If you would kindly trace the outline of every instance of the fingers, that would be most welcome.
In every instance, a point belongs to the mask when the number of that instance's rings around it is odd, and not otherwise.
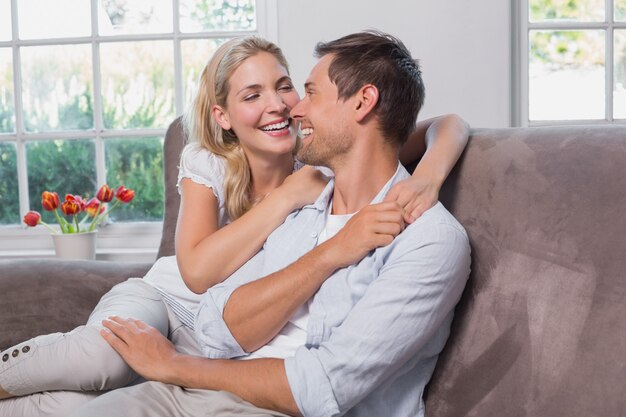
[[[111,347],[123,357],[127,351],[128,345],[108,328],[100,329],[100,334]]]
[[[126,319],[116,316],[112,316],[102,321],[102,325],[121,340],[127,343],[129,342],[129,338],[136,334],[149,328],[147,324],[140,320],[132,319],[133,318]]]

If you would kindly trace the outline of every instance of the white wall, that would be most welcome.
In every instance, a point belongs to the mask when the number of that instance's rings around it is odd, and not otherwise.
[[[278,0],[278,41],[290,63],[292,76],[300,91],[302,85],[315,61],[312,55],[315,44],[321,40],[329,41],[352,32],[374,28],[390,33],[400,38],[421,62],[427,94],[425,106],[420,115],[420,119],[451,112],[458,113],[474,127],[510,127],[511,67],[511,53],[510,2],[501,0],[413,0]]]

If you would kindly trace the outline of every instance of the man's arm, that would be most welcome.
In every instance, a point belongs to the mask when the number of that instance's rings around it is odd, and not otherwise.
[[[102,322],[106,329],[100,332],[108,342],[136,372],[148,380],[158,381],[190,388],[228,391],[259,407],[278,411],[295,416],[301,415],[289,387],[282,359],[257,359],[244,361],[208,359],[186,355],[177,352],[171,342],[152,327],[139,320],[112,317]]]
[[[230,297],[224,309],[223,318],[232,335],[246,352],[251,352],[263,346],[280,331],[298,308],[306,302],[335,270],[356,263],[377,247],[388,245],[403,229],[402,211],[395,202],[389,202],[367,206],[354,216],[350,220],[337,235],[318,246],[289,266],[275,273],[237,288]]]

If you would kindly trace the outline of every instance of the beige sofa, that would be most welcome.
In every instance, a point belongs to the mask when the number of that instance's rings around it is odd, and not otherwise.
[[[506,129],[474,129],[465,153],[442,190],[441,200],[466,228],[472,245],[472,274],[455,316],[450,340],[441,356],[425,397],[428,417],[484,416],[523,416],[551,417],[626,416],[626,125]],[[102,293],[124,278],[143,275],[150,264],[119,264],[110,262],[22,261],[0,261],[0,348],[4,348],[39,333],[68,330],[84,321]],[[179,201],[175,186],[178,156],[183,143],[180,128],[176,122],[169,128],[165,143],[166,206],[165,221],[159,256],[174,254],[173,237]]]

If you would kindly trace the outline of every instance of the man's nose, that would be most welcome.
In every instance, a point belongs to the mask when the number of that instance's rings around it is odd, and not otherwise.
[[[305,98],[303,98],[292,108],[290,112],[290,116],[294,119],[300,119],[304,118],[305,114]]]

